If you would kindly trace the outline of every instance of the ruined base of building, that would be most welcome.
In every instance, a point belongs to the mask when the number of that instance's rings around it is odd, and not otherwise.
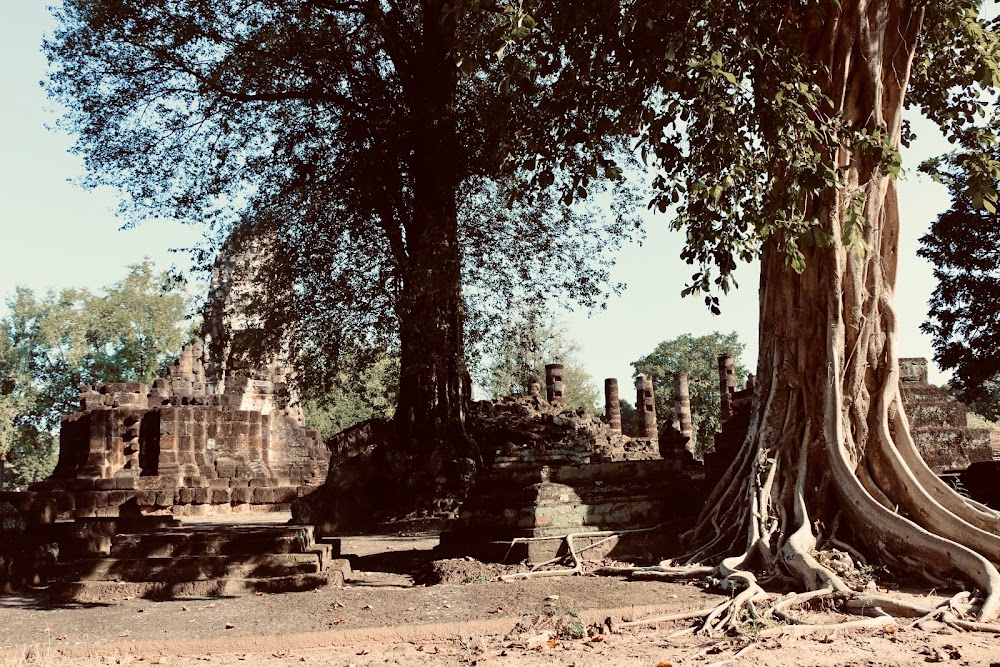
[[[627,461],[572,465],[532,465],[494,469],[482,476],[456,519],[442,535],[440,549],[443,556],[471,555],[482,560],[501,562],[545,562],[565,552],[564,535],[595,533],[594,538],[583,535],[576,539],[575,548],[585,551],[587,559],[612,558],[648,559],[679,550],[678,535],[695,518],[704,498],[704,476],[675,460]],[[619,533],[614,537],[607,536],[608,532]]]
[[[453,479],[443,470],[429,475],[439,475],[433,492],[419,506],[410,495],[395,493],[399,486],[388,489],[385,482],[390,470],[408,470],[411,475],[423,468],[412,452],[399,451],[391,423],[374,419],[345,430],[326,443],[331,452],[330,471],[322,487],[293,504],[293,522],[314,524],[320,536],[375,528],[378,523],[405,521],[424,524],[428,521],[443,523],[453,518],[460,501],[473,502],[490,483],[491,476],[518,475],[527,467],[554,469],[566,466],[580,468],[611,463],[662,463],[661,446],[655,439],[629,438],[592,414],[549,401],[535,392],[489,401],[476,401],[467,406],[466,433],[476,444],[485,466],[475,477],[466,477],[462,461],[444,462],[462,470],[451,471]]]
[[[329,455],[317,432],[303,428],[299,413],[283,406],[272,382],[234,379],[227,393],[217,394],[198,383],[156,381],[151,391],[146,385],[124,383],[81,387],[81,411],[62,418],[58,462],[50,478],[31,485],[30,490],[55,496],[63,518],[173,513],[181,516],[288,508],[297,497],[322,483],[326,475]]]
[[[208,480],[197,486],[197,480],[179,488],[174,478],[144,477],[138,478],[97,479],[77,478],[65,483],[51,480],[34,485],[32,491],[26,492],[38,498],[36,503],[51,506],[58,520],[99,517],[103,518],[145,516],[192,516],[221,515],[260,512],[288,511],[295,500],[311,491],[315,487],[308,485],[290,486],[280,485],[278,479],[224,480]]]
[[[663,429],[657,438],[631,438],[622,434],[615,424],[579,411],[568,411],[534,394],[476,404],[470,423],[476,440],[495,453],[493,466],[482,473],[456,519],[449,524],[442,535],[440,551],[445,557],[463,554],[490,561],[539,563],[554,559],[566,550],[565,535],[575,534],[574,546],[584,551],[587,559],[611,558],[649,559],[678,550],[678,535],[684,527],[693,522],[705,496],[703,467],[688,450],[689,438],[670,428]]]

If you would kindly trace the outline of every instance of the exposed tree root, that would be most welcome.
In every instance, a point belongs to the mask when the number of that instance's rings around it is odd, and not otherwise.
[[[734,653],[730,658],[723,660],[710,663],[705,667],[721,667],[740,658],[755,647],[756,645],[751,642]]]
[[[586,536],[597,537],[603,536],[612,537],[617,534],[608,530],[603,532],[579,533],[568,534],[563,538],[573,562],[573,567],[569,569],[551,570],[537,570],[526,572],[508,574],[500,576],[502,581],[510,581],[549,577],[574,575],[583,571],[583,561],[579,556],[573,541],[576,537]],[[532,538],[518,538],[523,541]]]
[[[616,531],[596,531],[573,533],[560,537],[514,538],[510,544],[511,550],[515,544],[560,539],[566,544],[568,553],[574,565],[570,569],[542,570],[538,569],[561,561],[565,558],[560,556],[535,565],[530,572],[514,573],[502,576],[500,580],[509,581],[537,578],[574,575],[583,572],[583,561],[580,556],[582,552],[595,548],[626,534],[657,531],[667,524],[661,524],[649,528],[631,529]],[[604,539],[579,547],[575,546],[574,539],[581,537],[593,538],[600,537]],[[632,568],[624,568],[630,572]]]
[[[616,632],[626,627],[653,626],[660,623],[666,623],[705,617],[717,607],[715,606],[688,612],[684,612],[653,617],[638,620],[614,622],[609,618],[607,624],[612,632]]]

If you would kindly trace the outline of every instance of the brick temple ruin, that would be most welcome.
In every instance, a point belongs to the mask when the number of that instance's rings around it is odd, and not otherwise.
[[[141,384],[112,384],[81,387],[81,411],[62,418],[58,462],[50,478],[31,486],[32,491],[49,493],[57,502],[60,515],[79,517],[112,517],[122,515],[159,514],[181,516],[231,512],[287,510],[293,500],[324,481],[329,455],[317,432],[305,429],[303,416],[280,375],[266,379],[232,375],[224,381],[208,372],[211,367],[202,341],[198,339],[186,346],[177,362],[170,368],[169,377],[156,380],[151,387]]]
[[[316,433],[303,428],[302,415],[276,363],[257,376],[241,374],[227,364],[212,363],[204,342],[190,343],[167,376],[149,386],[125,384],[83,387],[80,412],[64,418],[57,471],[22,498],[18,509],[34,526],[43,558],[46,541],[58,542],[67,598],[84,599],[120,585],[137,594],[157,596],[213,595],[312,588],[342,580],[351,567],[322,536],[327,532],[320,518],[304,526],[207,529],[182,525],[178,518],[191,515],[283,509],[325,481],[328,470],[362,455],[370,437],[351,442],[349,429],[323,446]],[[653,378],[636,376],[636,438],[623,435],[618,380],[606,379],[604,416],[567,408],[563,366],[550,363],[543,378],[528,378],[525,393],[469,404],[467,428],[479,443],[487,464],[466,501],[448,522],[441,538],[440,556],[474,556],[484,560],[544,562],[565,550],[564,536],[574,533],[577,549],[589,549],[588,557],[643,558],[676,550],[680,532],[689,527],[714,484],[733,460],[749,427],[755,377],[739,389],[731,355],[718,357],[722,426],[713,451],[700,460],[695,455],[687,375],[673,374],[673,424],[658,423]],[[936,474],[961,480],[978,499],[995,504],[1000,468],[1000,443],[985,430],[968,428],[965,407],[928,384],[925,359],[901,359],[901,389],[917,446]]]
[[[33,485],[30,490],[49,493],[57,500],[60,516],[113,517],[122,514],[169,514],[180,516],[251,511],[287,510],[295,499],[321,484],[327,475],[329,454],[317,431],[307,430],[297,393],[286,376],[283,350],[261,365],[248,360],[243,340],[261,330],[262,324],[246,313],[257,294],[255,286],[267,267],[267,244],[262,241],[249,248],[225,247],[215,265],[204,315],[205,341],[199,338],[186,345],[166,376],[151,385],[121,383],[81,387],[79,412],[61,419],[58,463],[50,478]]]
[[[927,360],[922,358],[901,358],[900,363],[901,376],[900,387],[913,438],[924,460],[934,472],[971,497],[996,509],[1000,509],[1000,434],[986,429],[969,427],[967,412],[964,404],[949,399],[945,391],[928,383]]]
[[[253,298],[254,272],[267,269],[258,251],[223,253],[217,263],[205,316],[206,340],[196,339],[184,347],[178,360],[152,385],[125,383],[82,386],[79,412],[62,418],[57,467],[48,479],[31,485],[29,492],[0,493],[0,590],[51,581],[50,593],[58,599],[96,600],[126,596],[163,597],[195,597],[312,589],[342,581],[349,567],[332,544],[317,543],[311,526],[222,525],[184,525],[179,516],[288,510],[292,502],[322,484],[328,472],[329,452],[316,431],[306,429],[297,395],[284,373],[281,353],[257,368],[239,354],[240,337],[252,335],[259,324],[242,315],[239,301]]]

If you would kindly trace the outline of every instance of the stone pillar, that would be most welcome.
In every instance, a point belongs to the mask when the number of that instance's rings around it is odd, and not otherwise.
[[[675,412],[677,419],[677,428],[681,435],[689,439],[684,448],[694,454],[693,428],[690,399],[689,381],[685,372],[674,372],[673,377],[673,388],[675,407]]]
[[[565,404],[565,385],[563,379],[563,374],[564,366],[561,364],[549,364],[545,366],[546,378],[546,396],[549,403],[556,406],[561,406]]]
[[[541,396],[541,386],[542,388],[541,379],[536,375],[531,375],[525,381],[525,387],[529,396]]]
[[[723,422],[729,419],[732,414],[731,403],[731,395],[736,391],[735,364],[733,357],[728,353],[724,353],[718,356],[718,365],[720,386],[721,404],[721,418]]]
[[[637,438],[642,439],[658,440],[658,432],[652,379],[641,373],[635,380],[635,385],[637,392],[636,408],[637,412]]]
[[[165,405],[159,412],[159,448],[157,464],[158,475],[180,475],[180,464],[194,464],[193,457],[190,449],[180,450],[180,433],[179,420],[180,408]],[[186,473],[190,476],[198,475],[196,470]]]
[[[605,380],[606,415],[606,421],[612,430],[621,434],[622,428],[621,413],[618,384],[617,379],[613,378],[609,378]]]

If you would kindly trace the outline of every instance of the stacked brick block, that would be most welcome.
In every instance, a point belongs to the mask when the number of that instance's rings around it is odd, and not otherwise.
[[[33,490],[56,494],[62,514],[83,517],[107,517],[128,514],[198,514],[287,509],[292,501],[324,481],[330,457],[317,432],[302,428],[300,412],[282,409],[282,387],[266,381],[232,377],[224,393],[217,394],[205,378],[202,344],[198,341],[186,347],[167,378],[155,381],[151,389],[141,384],[113,384],[81,387],[81,411],[62,419],[59,460],[51,478],[34,485]]]

